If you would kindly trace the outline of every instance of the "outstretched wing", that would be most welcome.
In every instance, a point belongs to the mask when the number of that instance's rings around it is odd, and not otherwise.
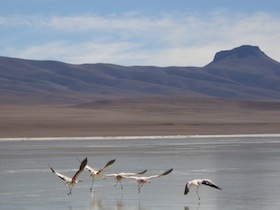
[[[87,170],[91,173],[93,173],[98,172],[89,166],[87,164],[85,167],[86,171]]]
[[[103,168],[98,171],[98,173],[100,173],[105,169],[110,166],[114,163],[116,159],[112,159],[114,160],[110,160]]]
[[[138,172],[134,173],[136,172],[132,173],[126,172],[119,173],[120,175],[125,177],[128,176],[134,176],[143,174],[148,170],[143,170],[145,171]]]
[[[207,185],[214,188],[221,190],[223,189],[219,187],[213,182],[210,180],[206,179],[202,181],[202,184]]]
[[[68,177],[55,171],[52,167],[49,166],[53,173],[54,173],[61,179],[67,182],[71,182],[71,178]]]
[[[135,173],[125,172],[123,172],[111,174],[106,174],[104,175],[109,177],[112,176],[118,176],[118,175],[123,177],[126,178],[128,176],[134,176],[143,174],[148,170],[145,170],[137,173],[133,172]]]
[[[159,175],[154,175],[146,178],[149,178],[147,179],[157,178],[167,175],[172,172],[173,169],[170,169],[168,170],[163,173]]]
[[[76,172],[72,179],[73,180],[77,179],[77,178],[84,169],[86,167],[87,163],[87,158],[86,158],[81,162],[79,170]]]
[[[141,179],[145,178],[147,177],[141,177],[128,175],[124,175],[123,177],[129,179],[133,179],[137,181]]]
[[[110,177],[119,175],[116,173],[112,173],[114,174],[105,174],[105,176]]]
[[[172,172],[173,169],[170,169],[166,171],[159,176],[163,176],[167,175]]]

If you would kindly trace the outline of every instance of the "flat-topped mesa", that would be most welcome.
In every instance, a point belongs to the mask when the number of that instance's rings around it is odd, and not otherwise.
[[[227,50],[218,52],[215,56],[213,62],[215,62],[228,58],[241,58],[252,57],[256,57],[260,58],[263,57],[267,57],[264,52],[261,51],[258,46],[243,45],[243,46],[238,47],[231,50]]]

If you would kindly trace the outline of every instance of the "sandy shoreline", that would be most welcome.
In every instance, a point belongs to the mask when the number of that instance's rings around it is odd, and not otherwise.
[[[56,105],[0,105],[0,138],[18,138],[22,139],[37,138],[65,138],[74,137],[83,138],[119,136],[177,136],[216,135],[278,134],[280,133],[280,110],[279,103],[248,102],[211,99],[206,100],[204,99],[194,100],[189,99],[165,100],[155,100],[115,101],[103,103],[93,103],[82,106]]]

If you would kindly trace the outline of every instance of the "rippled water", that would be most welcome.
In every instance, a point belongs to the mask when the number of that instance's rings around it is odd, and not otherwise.
[[[143,210],[152,209],[178,209],[182,210],[195,209],[280,209],[280,203],[280,136],[237,136],[171,137],[146,138],[142,137],[124,138],[113,138],[47,141],[42,140],[38,141],[0,141],[0,209],[88,209],[105,210],[116,209],[120,210],[131,209]],[[147,169],[147,176],[161,173],[170,168],[174,169],[171,174],[161,178],[153,179],[151,183],[144,185],[139,195],[135,180],[123,180],[124,189],[122,191],[119,186],[114,187],[115,182],[113,178],[109,177],[104,180],[95,180],[93,193],[89,192],[91,181],[88,172],[84,171],[80,177],[84,181],[74,186],[71,196],[67,195],[68,190],[61,180],[52,173],[47,165],[68,176],[72,176],[80,165],[76,158],[81,159],[88,156],[88,164],[95,169],[103,167],[107,161],[116,158],[114,165],[107,169],[104,173],[127,172],[136,172]],[[206,186],[199,187],[200,203],[196,195],[196,188],[192,188],[187,196],[183,195],[184,187],[186,182],[196,178],[208,178],[224,189],[220,191]]]

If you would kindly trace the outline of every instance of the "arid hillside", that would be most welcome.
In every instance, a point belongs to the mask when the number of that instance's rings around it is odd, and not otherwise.
[[[138,66],[131,66],[129,67],[110,64],[87,64],[75,65],[53,61],[42,61],[26,60],[14,58],[0,57],[0,104],[29,104],[74,104],[93,101],[106,98],[132,98],[166,96],[203,97],[210,97],[231,99],[270,100],[280,100],[280,64],[270,58],[257,47],[251,46],[242,46],[231,50],[218,52],[215,56],[212,62],[204,67],[178,67],[174,66],[168,67]]]

